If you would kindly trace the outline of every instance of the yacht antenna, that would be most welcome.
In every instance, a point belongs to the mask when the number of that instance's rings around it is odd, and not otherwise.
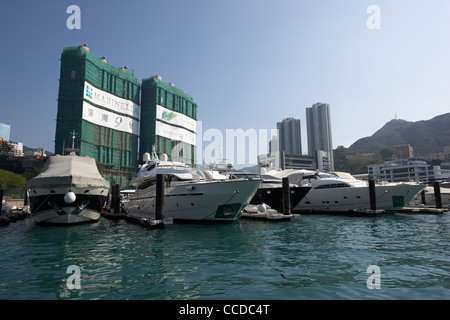
[[[154,160],[158,160],[158,157],[156,151],[154,143],[152,146],[152,154],[151,159]]]
[[[75,143],[76,133],[74,129],[73,131],[69,133],[72,135],[72,148],[68,148],[64,150],[69,151],[69,154],[72,155],[76,155],[76,152],[80,152],[80,150],[79,148],[75,148]]]

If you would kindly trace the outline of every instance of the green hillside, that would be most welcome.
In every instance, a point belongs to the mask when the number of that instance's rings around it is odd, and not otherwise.
[[[383,148],[393,149],[398,145],[410,144],[413,148],[415,156],[427,156],[433,153],[443,152],[444,146],[450,146],[450,113],[437,116],[432,119],[423,121],[411,122],[403,120],[392,120],[387,123],[379,130],[369,137],[362,138],[358,140],[349,147],[351,151],[359,153],[379,153]]]

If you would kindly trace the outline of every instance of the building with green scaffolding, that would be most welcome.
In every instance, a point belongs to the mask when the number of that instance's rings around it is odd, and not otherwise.
[[[125,188],[136,173],[139,135],[140,105],[140,84],[134,76],[128,72],[127,67],[117,68],[107,64],[106,57],[98,58],[89,52],[87,45],[64,48],[61,56],[61,60],[55,140],[55,154],[65,155],[72,151],[81,156],[88,156],[95,159],[105,178],[112,184],[119,184]]]
[[[140,143],[139,150],[139,158],[142,162],[142,155],[147,152],[151,153],[154,145],[156,153],[159,157],[163,154],[167,154],[168,160],[183,162],[193,167],[196,165],[196,135],[197,105],[187,93],[176,87],[171,83],[164,82],[160,76],[154,76],[142,80],[141,91]]]

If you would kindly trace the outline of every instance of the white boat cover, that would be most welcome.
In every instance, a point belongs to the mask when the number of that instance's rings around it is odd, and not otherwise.
[[[97,168],[95,160],[89,157],[80,157],[75,155],[63,156],[57,155],[48,157],[46,164],[39,175],[27,181],[27,189],[40,187],[53,188],[61,186],[71,186],[79,188],[92,187],[99,187],[110,188],[110,183],[101,176]]]

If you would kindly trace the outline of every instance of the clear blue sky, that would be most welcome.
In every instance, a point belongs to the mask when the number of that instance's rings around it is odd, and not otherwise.
[[[191,95],[198,105],[198,120],[202,121],[203,132],[208,128],[227,129],[276,129],[276,122],[288,117],[301,119],[303,152],[307,152],[305,108],[319,101],[330,104],[334,148],[340,145],[349,146],[359,138],[371,135],[388,121],[396,117],[410,121],[426,120],[450,111],[450,0],[415,1],[347,0],[338,1],[236,0],[92,1],[0,1],[0,30],[2,71],[0,78],[0,122],[11,124],[11,140],[21,142],[30,147],[43,147],[54,152],[60,57],[63,48],[88,43],[91,53],[99,57],[106,56],[109,64],[117,67],[130,66],[139,81],[153,75],[161,75],[165,81],[171,82]],[[81,8],[81,30],[70,30],[66,27],[67,7],[73,3]],[[370,30],[365,23],[371,15],[365,12],[370,4],[380,7],[380,29]]]

